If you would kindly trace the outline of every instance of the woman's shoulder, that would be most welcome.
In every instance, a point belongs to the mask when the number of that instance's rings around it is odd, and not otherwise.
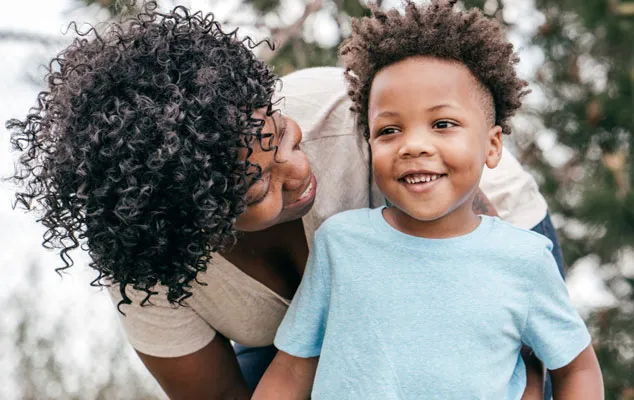
[[[279,93],[284,96],[293,96],[302,95],[308,92],[324,92],[341,91],[346,92],[346,86],[344,74],[344,69],[337,67],[313,67],[298,70],[281,77],[282,86]]]
[[[147,294],[127,286],[125,293],[132,300],[132,304],[121,304],[121,321],[129,339],[134,348],[144,353],[161,357],[173,357],[189,354],[203,347],[212,340],[217,332],[230,339],[251,346],[262,346],[271,344],[276,330],[288,306],[288,301],[243,272],[217,253],[208,265],[207,271],[200,273],[196,283],[191,285],[191,296],[180,305],[169,303],[167,299],[167,288],[160,285],[151,289],[155,293],[145,305],[141,305]],[[117,283],[109,287],[109,292],[114,304],[118,305],[122,299],[120,287]]]
[[[303,131],[303,143],[327,138],[351,136],[356,135],[355,124],[355,117],[350,109],[352,104],[347,94],[346,82],[343,73],[343,69],[334,67],[320,67],[304,69],[294,72],[281,78],[282,84],[277,94],[278,100],[277,105],[283,114],[295,120]]]
[[[547,214],[547,205],[539,190],[536,180],[519,162],[509,150],[505,147],[502,153],[502,158],[496,168],[491,169],[484,167],[480,187],[484,193],[490,200],[501,217],[516,225],[527,229],[537,225]]]

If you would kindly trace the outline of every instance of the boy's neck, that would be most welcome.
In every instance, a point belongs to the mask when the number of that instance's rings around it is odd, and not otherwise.
[[[404,233],[414,236],[433,239],[450,238],[465,235],[475,230],[480,225],[480,217],[473,211],[472,204],[472,200],[466,202],[451,212],[437,219],[429,221],[425,221],[417,220],[398,208],[393,206],[387,208],[383,211],[383,215],[386,221],[394,228]]]

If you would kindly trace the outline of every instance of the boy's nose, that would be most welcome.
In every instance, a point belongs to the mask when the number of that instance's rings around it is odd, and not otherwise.
[[[420,129],[408,133],[402,136],[402,142],[399,151],[399,157],[404,158],[410,158],[433,154],[436,150],[433,141],[432,135],[424,129]]]

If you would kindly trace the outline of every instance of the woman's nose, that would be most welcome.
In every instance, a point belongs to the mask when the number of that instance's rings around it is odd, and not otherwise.
[[[284,180],[283,190],[292,192],[305,185],[311,174],[311,169],[306,155],[300,150],[299,145],[302,139],[302,133],[300,127],[296,122],[289,118],[287,122],[285,135],[289,136],[284,138],[288,141],[285,146],[285,157],[286,161],[280,166]]]

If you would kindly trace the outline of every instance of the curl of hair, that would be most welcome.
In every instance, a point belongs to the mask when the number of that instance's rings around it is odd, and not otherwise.
[[[522,98],[528,93],[526,82],[517,77],[515,67],[519,60],[511,45],[505,38],[497,21],[484,16],[479,9],[464,11],[453,10],[457,0],[432,0],[429,4],[417,5],[411,1],[406,1],[405,11],[403,15],[396,10],[384,12],[373,6],[372,16],[353,20],[351,37],[344,41],[339,50],[340,57],[344,65],[350,96],[353,102],[352,110],[358,114],[358,126],[364,137],[369,138],[368,117],[369,96],[373,79],[381,69],[410,57],[425,56],[456,61],[465,65],[485,88],[489,90],[494,102],[495,124],[501,126],[504,133],[511,134],[509,120],[520,106]]]
[[[45,226],[43,246],[59,249],[63,263],[58,272],[74,265],[68,251],[86,246],[91,258],[90,266],[99,272],[92,285],[103,286],[119,283],[123,299],[118,305],[132,303],[125,291],[127,286],[146,293],[144,305],[155,292],[151,288],[160,283],[168,288],[168,301],[180,304],[191,295],[191,286],[200,271],[205,271],[212,254],[235,241],[234,221],[245,209],[245,197],[248,187],[261,173],[259,166],[248,163],[252,142],[270,137],[273,133],[262,133],[263,120],[252,115],[255,109],[266,108],[268,116],[274,112],[272,98],[278,78],[250,50],[259,45],[248,38],[238,39],[236,31],[225,33],[212,14],[192,13],[182,6],[165,13],[159,12],[155,2],[148,2],[136,17],[82,33],[71,23],[77,36],[72,44],[51,61],[47,75],[47,89],[39,93],[37,106],[31,109],[25,120],[12,119],[5,124],[12,133],[12,145],[21,154],[13,179],[23,185],[23,191],[16,193],[16,204],[44,211],[39,219]]]

